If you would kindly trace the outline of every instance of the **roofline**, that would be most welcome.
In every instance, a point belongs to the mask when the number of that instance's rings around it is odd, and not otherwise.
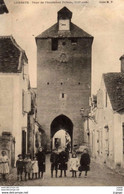
[[[48,37],[35,37],[35,39],[43,39],[56,38],[60,39],[67,38],[69,39],[74,38],[87,39],[94,39],[94,37],[93,36],[89,37],[73,37],[75,36],[69,37],[61,37],[63,36],[57,37],[59,36],[55,37],[50,37],[52,36]]]
[[[9,13],[8,9],[4,1],[4,0],[3,1],[3,2],[0,3],[0,5],[3,10],[4,11],[0,13],[0,15],[5,13]]]
[[[118,59],[120,60],[124,59],[124,55],[123,55]]]
[[[116,110],[112,110],[115,112],[118,112],[124,110],[124,107]]]
[[[0,36],[0,39],[3,39],[10,38],[15,47],[21,52],[23,53],[21,54],[24,54],[26,61],[28,64],[28,59],[24,50],[18,45],[16,41],[13,37],[12,35],[4,35],[6,36],[2,35],[4,36]]]
[[[48,30],[55,25],[58,25],[58,22],[54,24],[50,27],[45,30],[40,34],[35,37],[35,39],[42,39],[55,38],[63,38],[67,37],[65,35],[64,37],[60,34],[55,37],[56,36],[51,37],[53,36],[43,37],[42,38],[42,34],[46,31]],[[83,31],[88,35],[86,36],[84,36],[78,37],[79,36],[75,37],[76,36],[72,37],[74,36],[68,37],[66,38],[86,38],[91,39],[89,38],[94,39],[94,37],[85,31],[83,29],[72,22],[70,23],[72,24],[78,28]],[[71,30],[68,31],[71,32]],[[58,29],[58,31],[59,31],[59,30]]]
[[[107,74],[114,73],[112,74],[117,73],[122,73],[120,72],[111,72],[107,73],[103,73],[102,75],[104,82],[104,86],[105,84],[106,91],[108,95],[109,96],[107,88],[105,82],[104,76]],[[113,109],[112,103],[110,99],[110,96],[109,98],[111,105],[112,109],[114,112],[118,112],[124,109],[124,107],[122,107],[116,110]]]
[[[22,57],[22,55],[24,54],[26,62],[28,63],[28,59],[25,52],[17,43],[11,34],[11,39],[14,45],[16,46],[16,48],[18,48],[20,50],[21,53],[20,53],[20,56]],[[21,54],[22,53],[22,54]]]

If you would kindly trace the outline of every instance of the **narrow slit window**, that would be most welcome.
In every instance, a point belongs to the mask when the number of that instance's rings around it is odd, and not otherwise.
[[[64,93],[62,93],[62,98],[64,98]]]
[[[66,42],[62,42],[62,45],[65,46],[66,44]]]

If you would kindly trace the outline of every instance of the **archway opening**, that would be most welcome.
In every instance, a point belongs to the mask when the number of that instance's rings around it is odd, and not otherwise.
[[[51,148],[52,150],[56,148],[63,147],[68,148],[69,151],[72,151],[73,139],[73,124],[71,120],[67,117],[65,115],[61,115],[57,117],[52,121],[51,126]]]

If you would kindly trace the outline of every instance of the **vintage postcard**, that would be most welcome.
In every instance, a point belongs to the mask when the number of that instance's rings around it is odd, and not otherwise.
[[[124,16],[123,12],[124,8],[124,0],[0,0],[0,183],[2,193],[7,192],[8,185],[8,193],[18,193],[18,186],[119,186],[111,192],[123,194],[124,176]],[[11,186],[15,186],[15,190],[11,190]]]

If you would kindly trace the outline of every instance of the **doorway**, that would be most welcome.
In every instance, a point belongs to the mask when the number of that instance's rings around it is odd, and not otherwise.
[[[73,125],[72,121],[66,116],[64,115],[60,115],[54,119],[51,124],[51,150],[52,150],[56,148],[58,149],[59,147],[64,148],[62,147],[67,148],[69,148],[67,149],[71,152],[72,151],[73,139]]]

